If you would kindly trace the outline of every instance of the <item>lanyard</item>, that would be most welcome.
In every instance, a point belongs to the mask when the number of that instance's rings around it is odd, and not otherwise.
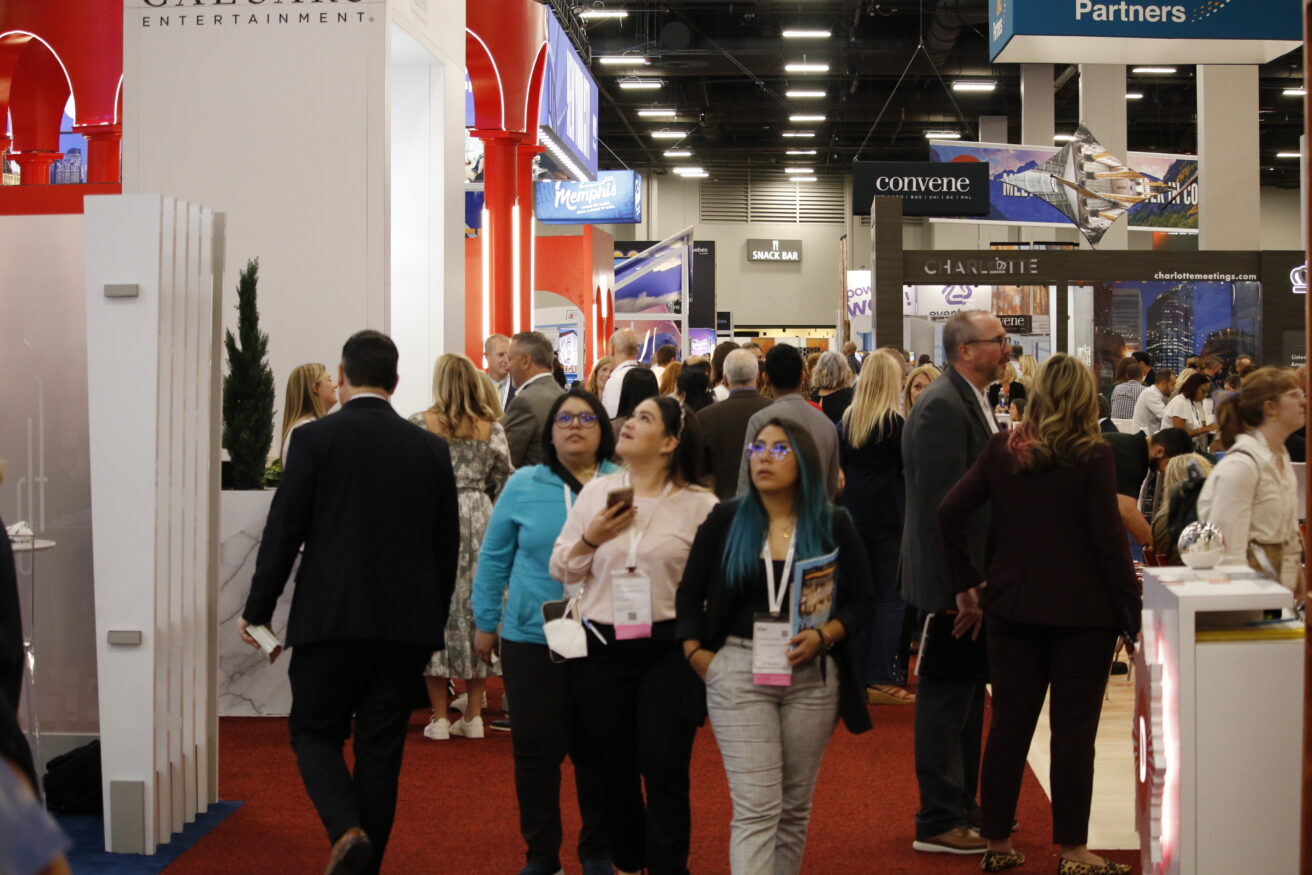
[[[789,547],[785,561],[782,576],[779,585],[776,589],[773,567],[773,559],[768,534],[762,549],[761,555],[764,560],[767,583],[767,590],[770,614],[780,615],[785,592],[787,588],[794,559],[796,539],[790,539]],[[794,525],[794,533],[797,531]]]
[[[630,528],[629,548],[627,554],[626,567],[631,572],[636,569],[638,548],[659,509],[660,505],[671,492],[673,487],[673,482],[667,482],[657,502],[644,522],[640,527],[636,525]],[[630,482],[626,474],[625,483]]]
[[[574,496],[568,484],[562,483],[562,487],[567,516],[571,513],[574,501]]]

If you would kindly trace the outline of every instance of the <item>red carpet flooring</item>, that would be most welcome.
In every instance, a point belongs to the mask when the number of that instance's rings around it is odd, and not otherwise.
[[[518,829],[509,735],[489,732],[486,739],[430,742],[420,734],[428,713],[415,712],[405,755],[397,820],[384,868],[384,873],[517,873],[524,862]],[[978,872],[978,858],[921,854],[910,849],[917,798],[912,759],[912,706],[873,707],[874,731],[854,737],[840,726],[829,745],[817,788],[804,871],[810,873]],[[285,719],[224,718],[220,730],[220,796],[247,803],[166,870],[169,875],[205,875],[235,871],[295,875],[323,872],[328,849],[322,828],[304,792],[287,739]],[[722,765],[709,725],[700,730],[693,757],[693,831],[690,867],[694,873],[727,873],[730,804]],[[1037,779],[1028,774],[1020,802],[1016,845],[1030,859],[1018,872],[1055,872],[1058,856],[1050,843],[1051,811]],[[572,844],[579,824],[568,762],[562,787],[567,849],[561,855],[568,873],[579,872]],[[1113,852],[1109,857],[1138,867],[1137,852]]]

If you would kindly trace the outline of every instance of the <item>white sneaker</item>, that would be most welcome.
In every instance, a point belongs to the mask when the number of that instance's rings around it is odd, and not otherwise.
[[[468,701],[468,693],[462,693],[451,701],[450,708],[458,711],[462,714],[466,712]],[[482,706],[485,710],[488,706],[487,692],[485,690],[482,695]]]
[[[423,731],[424,736],[432,740],[449,740],[452,728],[450,721],[446,718],[439,718],[433,717]]]
[[[459,719],[449,727],[449,734],[453,736],[460,736],[468,738],[484,738],[484,727],[482,717],[476,717],[471,720],[467,720],[463,717]]]

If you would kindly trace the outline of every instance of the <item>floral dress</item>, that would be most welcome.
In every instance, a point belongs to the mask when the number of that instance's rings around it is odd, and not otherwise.
[[[488,441],[472,438],[447,438],[456,482],[460,522],[459,554],[456,584],[445,629],[445,649],[434,652],[425,671],[428,676],[465,679],[499,675],[499,670],[488,666],[476,657],[473,645],[475,630],[471,601],[472,589],[480,547],[492,510],[493,503],[513,471],[505,432],[500,423],[494,423]],[[425,429],[424,411],[410,417],[409,421]]]

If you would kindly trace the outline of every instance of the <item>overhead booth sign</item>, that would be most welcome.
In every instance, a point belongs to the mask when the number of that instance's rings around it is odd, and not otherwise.
[[[548,180],[535,183],[535,216],[539,221],[548,224],[638,223],[642,221],[641,179],[634,170],[598,171],[596,181]]]
[[[539,129],[540,138],[547,151],[543,156],[544,161],[555,165],[575,178],[595,179],[598,169],[598,87],[554,15],[548,15],[548,51],[540,106]]]
[[[982,216],[989,212],[989,165],[973,162],[858,162],[853,164],[853,214],[869,216],[872,198],[879,196],[902,197],[904,216]]]
[[[995,63],[1100,63],[1211,64],[1266,63],[1300,46],[1302,33],[1301,4],[1287,0],[990,0],[989,59]]]

